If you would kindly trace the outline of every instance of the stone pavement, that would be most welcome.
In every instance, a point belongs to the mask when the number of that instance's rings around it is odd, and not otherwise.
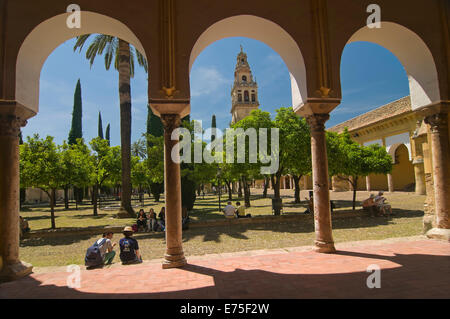
[[[187,266],[179,269],[162,270],[160,261],[150,261],[139,265],[127,266],[116,264],[109,268],[90,270],[81,270],[81,287],[74,289],[67,287],[67,279],[70,274],[64,268],[42,269],[26,278],[0,285],[0,298],[234,298],[238,299],[247,298],[450,298],[450,243],[416,237],[410,238],[366,242],[337,244],[338,253],[334,254],[320,254],[312,251],[312,247],[305,247],[189,257]],[[381,288],[369,289],[366,284],[367,278],[372,274],[367,271],[368,265],[378,265],[381,269]]]

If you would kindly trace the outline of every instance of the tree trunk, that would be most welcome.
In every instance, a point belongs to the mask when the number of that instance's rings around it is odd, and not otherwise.
[[[120,108],[121,145],[122,175],[122,187],[121,206],[120,211],[134,217],[135,213],[131,205],[131,193],[132,189],[131,178],[131,126],[132,121],[131,116],[131,98],[130,75],[130,47],[128,43],[120,39],[119,40],[119,60],[118,64],[119,72],[119,86]]]
[[[300,197],[300,180],[302,176],[302,175],[297,176],[293,175],[295,191],[294,197],[295,199],[295,203],[299,203],[301,202]]]
[[[353,211],[355,210],[356,202],[357,186],[358,176],[354,176],[353,179],[352,183],[353,191]]]
[[[97,183],[93,186],[92,198],[93,202],[93,214],[94,216],[98,216],[97,204],[98,194],[98,189],[99,187]]]
[[[267,198],[267,192],[269,184],[269,178],[270,177],[266,176],[264,178],[264,185],[263,196],[261,197],[266,198]]]
[[[238,183],[238,198],[242,198],[243,194],[242,191],[242,183],[240,180]]]
[[[279,199],[281,198],[280,193],[280,189],[281,173],[276,173],[278,174],[273,175],[274,177],[273,179],[275,180],[274,187],[274,197],[275,199]]]
[[[232,201],[232,191],[231,182],[225,181],[228,191],[228,196],[230,201]]]
[[[69,208],[68,190],[68,186],[64,187],[64,200],[65,210],[68,210]]]
[[[244,197],[245,207],[251,207],[250,198],[250,189],[249,185],[245,176],[242,176],[242,184],[244,193]]]
[[[54,229],[56,228],[55,221],[55,215],[54,210],[56,198],[56,193],[55,189],[52,189],[50,193],[50,200],[51,218],[51,228]]]

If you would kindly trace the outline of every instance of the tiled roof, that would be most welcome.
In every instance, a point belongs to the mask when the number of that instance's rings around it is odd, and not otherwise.
[[[378,122],[382,120],[388,119],[397,115],[411,111],[411,105],[410,96],[407,96],[400,99],[379,107],[374,110],[368,112],[346,121],[328,129],[327,130],[335,132],[339,132],[343,131],[346,126],[350,132],[351,131],[357,129],[364,126]]]

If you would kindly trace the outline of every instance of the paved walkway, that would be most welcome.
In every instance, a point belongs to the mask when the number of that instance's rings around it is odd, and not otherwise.
[[[160,261],[151,261],[143,264],[131,266],[114,265],[109,268],[93,270],[81,270],[81,287],[74,289],[67,287],[67,279],[70,274],[59,268],[42,272],[42,269],[26,278],[13,282],[0,284],[0,298],[234,298],[238,299],[247,298],[450,298],[450,243],[441,241],[429,240],[420,237],[371,242],[337,244],[338,254],[321,254],[313,252],[310,247],[306,247],[194,257],[188,258],[188,265],[180,269],[161,270]],[[376,264],[381,268],[381,288],[369,289],[366,284],[367,278],[372,274],[367,272],[368,266]]]

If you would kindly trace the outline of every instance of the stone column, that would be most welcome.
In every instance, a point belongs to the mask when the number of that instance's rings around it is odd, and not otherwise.
[[[315,243],[318,252],[331,253],[336,251],[332,235],[332,229],[330,205],[328,165],[326,145],[325,132],[325,123],[329,118],[329,114],[317,114],[307,115],[306,119],[310,127],[311,135],[312,169],[313,182],[314,200],[314,209],[315,231],[316,236]]]
[[[19,174],[19,139],[20,127],[26,125],[26,120],[22,119],[14,114],[8,113],[3,113],[4,107],[0,106],[0,270],[0,279],[7,280],[11,280],[28,275],[32,272],[32,265],[20,261],[19,256],[19,242],[20,238],[19,217],[19,189],[20,185]]]
[[[394,183],[392,174],[387,174],[388,184],[388,191],[390,192],[394,192]]]
[[[450,154],[449,137],[448,114],[444,112],[440,113],[436,113],[425,117],[425,123],[429,124],[431,132],[431,140],[434,189],[435,205],[436,227],[429,231],[426,235],[437,235],[450,240],[450,222],[449,218],[450,210]]]
[[[419,157],[415,159],[414,159],[412,163],[414,167],[415,181],[415,193],[418,195],[425,195],[426,193],[425,181],[424,164],[423,158]]]
[[[179,127],[181,121],[179,114],[161,114],[161,119],[164,126],[164,154],[165,162],[164,166],[165,172],[165,199],[166,215],[165,219],[166,227],[166,249],[165,260],[162,266],[164,269],[178,267],[180,267],[187,264],[182,247],[182,210],[181,187],[181,179],[179,159],[179,147],[178,140],[172,140],[172,132]],[[172,158],[172,153],[176,154],[177,158]]]
[[[371,191],[370,176],[366,176],[366,188],[367,192],[370,192]]]

